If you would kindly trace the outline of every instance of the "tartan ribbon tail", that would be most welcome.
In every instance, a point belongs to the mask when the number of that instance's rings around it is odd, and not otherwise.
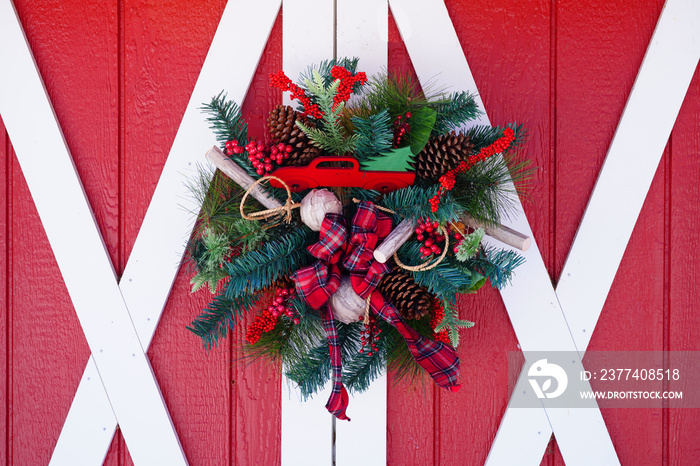
[[[342,383],[342,365],[340,344],[336,324],[333,319],[332,312],[328,306],[325,306],[322,323],[328,339],[330,356],[332,383],[332,388],[330,397],[326,405],[327,410],[336,417],[341,420],[351,420],[345,413],[349,403],[349,397],[347,392]]]
[[[462,385],[458,382],[459,374],[459,359],[454,349],[449,345],[431,340],[422,336],[404,322],[397,310],[392,304],[384,300],[380,293],[373,293],[370,301],[370,305],[374,312],[390,324],[395,327],[405,340],[410,351],[417,363],[427,371],[438,386],[455,392],[460,389]]]

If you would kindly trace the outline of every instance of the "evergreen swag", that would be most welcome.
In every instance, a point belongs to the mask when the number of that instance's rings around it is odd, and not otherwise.
[[[359,188],[335,189],[345,205],[344,215],[349,221],[354,215],[353,197],[371,201],[390,211],[394,227],[404,219],[414,219],[422,225],[396,253],[404,265],[413,266],[436,259],[444,247],[449,249],[444,259],[431,270],[406,272],[433,300],[427,312],[412,312],[407,324],[423,336],[458,345],[459,330],[474,324],[459,318],[459,295],[475,292],[487,281],[499,289],[507,284],[522,259],[517,253],[480,245],[483,231],[472,232],[461,223],[465,215],[495,225],[508,212],[513,180],[520,183],[529,173],[524,163],[514,163],[514,155],[523,138],[522,127],[472,127],[466,131],[459,129],[480,114],[473,96],[465,92],[445,94],[426,91],[408,75],[383,74],[368,78],[357,70],[357,59],[329,60],[309,68],[296,85],[281,72],[271,76],[271,85],[290,92],[299,103],[290,124],[296,124],[322,155],[353,155],[365,170],[425,170],[431,173],[417,173],[415,184],[384,194]],[[212,177],[202,176],[193,190],[202,207],[187,251],[193,271],[192,290],[207,289],[214,295],[211,303],[187,328],[201,338],[208,351],[238,325],[248,321],[247,354],[282,361],[289,377],[298,384],[305,397],[318,392],[330,378],[331,363],[328,344],[319,313],[293,292],[292,273],[316,261],[305,249],[318,240],[318,234],[307,227],[295,211],[290,222],[282,221],[279,216],[253,221],[242,218],[239,207],[243,189],[218,172]],[[364,391],[387,365],[402,377],[424,373],[409,352],[405,341],[393,326],[373,316],[371,332],[363,322],[337,323],[342,359],[344,385],[352,391]],[[240,107],[220,93],[202,108],[222,150],[255,179],[261,178],[251,154],[244,148],[250,141]],[[429,166],[431,158],[422,158],[420,168],[413,160],[429,143],[431,157],[450,161],[451,171]],[[441,155],[442,141],[450,134],[449,154]],[[284,190],[267,189],[275,198],[285,200]],[[432,232],[439,226],[447,230],[447,237]],[[287,144],[272,138],[265,147]],[[261,210],[253,200],[246,210]],[[307,193],[295,193],[297,202]],[[390,259],[389,268],[399,267]],[[243,320],[247,313],[255,318]],[[445,173],[435,180],[435,173]]]

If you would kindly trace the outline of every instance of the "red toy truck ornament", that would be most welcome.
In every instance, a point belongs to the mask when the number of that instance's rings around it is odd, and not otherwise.
[[[415,179],[415,172],[375,171],[363,171],[359,169],[359,161],[353,157],[343,157],[328,156],[315,158],[308,166],[299,167],[293,166],[280,167],[270,175],[283,179],[293,192],[297,192],[321,186],[326,187],[336,186],[341,187],[358,187],[386,193],[412,185]],[[280,183],[273,179],[269,183],[278,189],[283,187]]]

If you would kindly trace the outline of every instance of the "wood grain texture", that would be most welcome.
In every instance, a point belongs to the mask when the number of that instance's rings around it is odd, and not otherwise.
[[[226,2],[174,3],[132,1],[122,4],[121,104],[122,108],[120,131],[122,143],[122,214],[123,258],[128,258],[194,86]],[[227,420],[229,415],[229,359],[226,351],[212,351],[208,356],[203,353],[199,340],[184,328],[206,305],[208,297],[204,294],[191,295],[188,274],[183,269],[177,278],[148,353],[166,403],[190,464],[217,464],[230,461],[229,440],[231,433]],[[120,441],[121,464],[131,464],[126,446]]]
[[[583,5],[572,2],[557,2],[556,162],[555,209],[556,216],[554,277],[558,277],[622,112],[658,18],[663,2],[645,5],[630,1],[617,3],[612,11],[612,5]],[[663,225],[664,199],[664,174],[660,170],[655,179],[617,274],[589,347],[588,351],[661,349],[662,335],[663,283],[660,264],[664,264],[663,229],[656,226]],[[656,464],[661,462],[661,411],[649,409],[607,410],[602,412],[622,464]]]
[[[10,464],[47,464],[80,377],[79,373],[89,353],[78,322],[19,167],[15,164],[13,170],[13,243],[17,248],[12,259],[12,334],[19,338],[13,341],[11,368],[13,374],[12,441]],[[60,9],[50,2],[15,2],[29,42],[35,53],[35,59],[45,82],[69,147],[86,155],[75,164],[83,179],[86,192],[93,205],[98,224],[106,239],[110,256],[115,259],[118,247],[116,230],[117,200],[116,139],[108,128],[116,118],[116,110],[113,104],[116,75],[116,46],[110,42],[116,30],[114,3],[91,4],[78,1],[64,3]]]
[[[499,125],[517,119],[530,131],[526,152],[539,168],[524,207],[552,278],[557,280],[662,6],[662,0],[606,2],[496,1],[476,6],[465,0],[445,1],[492,122]],[[109,2],[61,1],[15,0],[16,5],[114,264],[121,272],[130,251],[225,2]],[[0,464],[47,464],[89,352],[31,198],[3,131],[0,127],[0,194],[0,336],[2,376],[0,380]],[[589,350],[700,350],[697,280],[700,154],[700,77],[696,75],[598,325]],[[233,360],[241,354],[233,338],[205,356],[198,340],[184,329],[209,299],[205,292],[190,295],[187,271],[180,272],[149,355],[190,464],[279,464],[279,375],[277,369]],[[388,464],[483,464],[508,400],[506,353],[519,347],[498,292],[488,289],[460,300],[460,316],[477,324],[464,333],[460,351],[464,387],[457,395],[429,387],[414,390],[388,382]],[[602,410],[622,464],[694,464],[700,456],[695,436],[700,423],[694,410]],[[254,134],[263,137],[265,115],[282,96],[267,87],[267,74],[281,68],[281,27],[278,21],[243,110]],[[411,71],[411,63],[392,20],[389,31],[389,68]],[[133,464],[118,433],[104,464]],[[541,464],[563,465],[555,440],[551,442]]]
[[[0,192],[2,196],[0,203],[0,373],[0,433],[0,464],[9,464],[11,439],[10,421],[11,405],[10,393],[11,377],[10,365],[11,355],[11,329],[10,311],[12,307],[11,296],[12,282],[11,265],[12,249],[12,231],[11,226],[12,204],[12,180],[11,176],[13,159],[10,142],[3,122],[0,116]]]
[[[514,121],[522,122],[528,127],[529,137],[524,151],[537,167],[547,167],[550,150],[550,115],[549,111],[550,79],[550,13],[548,3],[534,1],[496,2],[482,8],[475,9],[465,2],[445,2],[492,125],[501,125]],[[459,460],[466,464],[483,464],[496,433],[508,399],[507,351],[518,351],[518,343],[499,294],[494,289],[483,289],[476,295],[462,297],[460,301],[460,317],[476,322],[475,327],[465,331],[459,348],[464,386],[455,396],[447,393],[441,394],[439,464],[451,464]],[[547,168],[538,170],[529,193],[534,202],[524,202],[524,208],[546,265],[551,261],[550,250],[551,208],[549,196],[552,180]]]
[[[698,306],[700,302],[698,283],[700,248],[700,233],[697,228],[700,221],[700,187],[697,182],[700,176],[700,132],[700,73],[697,69],[673,131],[670,146],[671,151],[666,160],[666,203],[665,242],[666,250],[665,275],[664,349],[675,351],[700,351]],[[697,434],[700,423],[696,409],[674,408],[672,404],[664,419],[663,458],[669,465],[679,465],[700,459],[700,445],[697,441]],[[685,363],[679,367],[688,377],[681,388],[686,392],[698,389],[698,369]]]

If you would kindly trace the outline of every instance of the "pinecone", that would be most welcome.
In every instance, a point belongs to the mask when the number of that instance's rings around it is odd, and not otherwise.
[[[272,286],[272,289],[283,288],[288,288],[295,289],[295,282],[290,278],[286,276],[282,276],[275,281]]]
[[[396,269],[383,277],[377,288],[380,293],[395,306],[403,318],[410,319],[419,319],[429,312],[431,305],[431,297],[428,291],[417,284],[411,276],[400,270]]]
[[[448,134],[430,138],[423,150],[416,157],[415,166],[416,176],[423,179],[432,180],[436,180],[446,172],[456,167],[460,162],[468,157],[473,147],[468,137],[463,134],[457,134],[453,131]]]
[[[299,166],[306,165],[313,159],[321,154],[320,149],[313,145],[304,133],[295,123],[299,119],[313,128],[313,123],[301,117],[300,113],[295,111],[292,107],[279,105],[270,112],[267,122],[268,127],[272,140],[276,143],[280,142],[286,144],[291,145],[293,149],[289,157],[283,164]]]

